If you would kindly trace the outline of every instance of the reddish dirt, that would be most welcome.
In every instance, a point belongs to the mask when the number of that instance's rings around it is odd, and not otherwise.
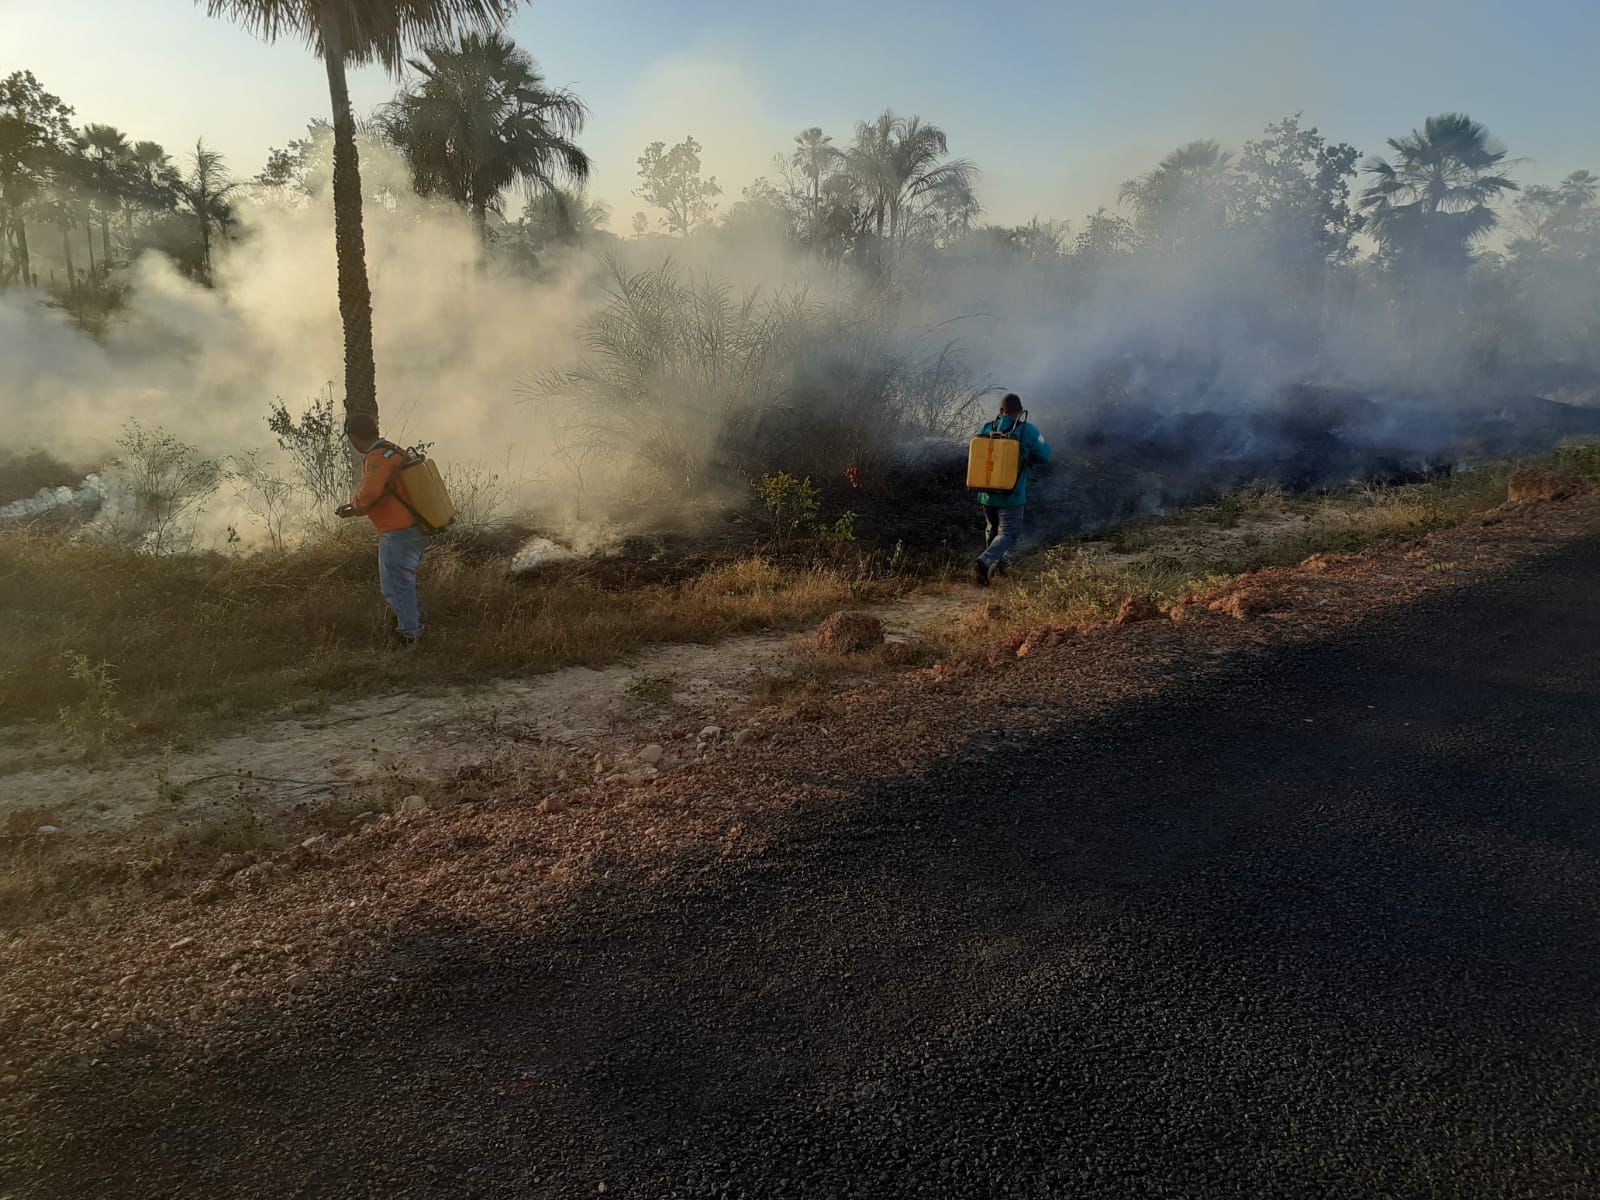
[[[1139,622],[1164,618],[1166,615],[1154,599],[1147,595],[1129,595],[1122,602],[1113,620],[1113,624],[1121,626]]]

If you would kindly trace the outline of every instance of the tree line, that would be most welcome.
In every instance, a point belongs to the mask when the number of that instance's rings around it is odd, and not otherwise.
[[[1600,246],[1599,178],[1580,170],[1553,186],[1518,187],[1507,151],[1482,124],[1459,112],[1434,115],[1369,159],[1292,115],[1273,123],[1235,155],[1210,139],[1187,143],[1120,188],[1115,209],[1100,208],[1075,225],[1052,218],[1009,227],[982,222],[976,163],[952,154],[945,130],[921,117],[885,110],[842,140],[810,126],[720,215],[721,184],[704,174],[697,140],[651,143],[639,158],[636,196],[658,215],[634,214],[634,237],[778,236],[827,263],[880,277],[921,256],[987,254],[1089,274],[1121,259],[1180,257],[1220,246],[1267,253],[1310,293],[1339,271],[1381,272],[1400,295],[1462,286],[1471,272],[1492,274],[1490,288],[1509,294],[1552,272],[1580,296],[1580,329],[1600,326],[1594,281]],[[112,293],[112,269],[149,249],[164,252],[197,281],[210,281],[216,240],[236,235],[239,196],[287,189],[311,192],[331,166],[348,408],[377,410],[361,199],[360,145],[387,144],[404,156],[417,194],[445,198],[469,213],[491,258],[532,271],[550,246],[608,239],[606,209],[584,196],[591,161],[578,143],[588,111],[577,95],[549,84],[535,61],[499,31],[516,0],[412,0],[396,6],[337,0],[311,6],[282,0],[208,0],[207,8],[269,39],[299,35],[327,65],[332,120],[312,122],[306,138],[272,150],[258,175],[241,181],[203,140],[179,157],[106,124],[74,124],[74,111],[25,70],[0,80],[0,285],[50,286],[69,302]],[[371,62],[411,77],[392,100],[361,122],[350,108],[345,66]],[[41,278],[34,246],[45,231],[58,243],[62,275]],[[1503,252],[1484,249],[1490,233],[1510,222]],[[517,217],[505,214],[513,194],[525,201]]]

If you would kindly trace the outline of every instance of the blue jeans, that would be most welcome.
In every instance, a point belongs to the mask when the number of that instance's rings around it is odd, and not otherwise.
[[[1002,562],[1022,534],[1024,506],[995,506],[982,504],[986,530],[985,537],[986,547],[979,560],[992,569]]]
[[[416,572],[428,543],[427,536],[415,527],[380,533],[378,551],[379,577],[382,594],[396,617],[398,631],[403,637],[416,638],[423,632],[416,583]]]

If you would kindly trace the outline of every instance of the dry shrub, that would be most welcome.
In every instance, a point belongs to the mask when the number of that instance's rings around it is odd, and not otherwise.
[[[826,653],[844,654],[865,650],[882,645],[884,638],[884,629],[881,620],[867,613],[847,611],[832,614],[820,626],[814,637],[817,648]]]
[[[520,388],[525,397],[545,407],[564,444],[589,446],[591,455],[607,460],[644,494],[703,495],[709,488],[736,486],[773,471],[827,479],[845,468],[887,461],[902,441],[921,436],[949,436],[966,425],[982,388],[972,381],[955,343],[934,333],[913,341],[902,334],[892,298],[874,289],[855,296],[812,296],[802,288],[738,293],[726,280],[693,276],[672,261],[635,273],[610,260],[607,304],[584,325],[585,358],[571,368],[547,372]],[[568,460],[576,488],[588,463]]]

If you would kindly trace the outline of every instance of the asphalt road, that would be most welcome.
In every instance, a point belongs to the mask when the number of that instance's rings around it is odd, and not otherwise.
[[[582,901],[559,942],[469,926],[421,929],[394,953],[394,973],[414,982],[394,1008],[350,1013],[256,1057],[191,1065],[143,1116],[90,1121],[104,1195],[330,1195],[756,1197],[1595,1197],[1600,1189],[1600,544],[1529,566],[1513,579],[1368,628],[1357,639],[1276,653],[1183,697],[1150,697],[1099,720],[1024,738],[987,731],[953,759],[893,788],[865,791],[844,809],[785,818],[778,849],[688,881],[599,891]]]

